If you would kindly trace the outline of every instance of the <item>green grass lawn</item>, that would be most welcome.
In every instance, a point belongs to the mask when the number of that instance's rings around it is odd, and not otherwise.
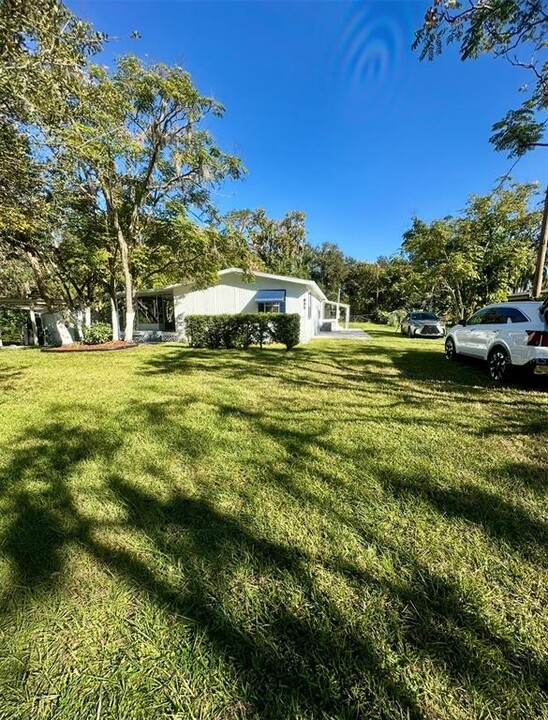
[[[130,720],[213,718],[428,718],[546,718],[548,556],[547,552],[548,384],[495,388],[481,367],[444,361],[441,341],[411,340],[374,326],[370,342],[318,341],[291,351],[194,351],[175,344],[108,353],[46,354],[33,350],[0,352],[0,718]]]

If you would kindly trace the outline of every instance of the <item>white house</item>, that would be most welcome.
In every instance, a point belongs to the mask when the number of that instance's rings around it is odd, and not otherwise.
[[[158,289],[140,292],[137,299],[136,340],[179,340],[185,338],[185,316],[191,315],[230,314],[269,312],[297,313],[301,319],[300,342],[305,343],[323,329],[336,330],[342,309],[345,313],[345,327],[349,324],[349,306],[339,302],[329,301],[317,284],[312,280],[255,272],[251,281],[247,280],[243,271],[237,268],[229,268],[219,272],[217,283],[205,289],[197,290],[190,284],[173,285]]]

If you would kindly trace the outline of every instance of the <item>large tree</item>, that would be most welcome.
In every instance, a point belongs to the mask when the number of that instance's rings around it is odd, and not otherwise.
[[[160,219],[189,228],[188,218],[191,213],[199,215],[203,226],[200,232],[175,234],[181,242],[201,240],[201,265],[210,260],[210,271],[219,261],[219,254],[211,252],[219,238],[208,225],[216,216],[211,199],[211,189],[226,177],[239,178],[243,172],[239,159],[220,150],[202,123],[208,116],[221,117],[224,108],[212,98],[200,95],[187,72],[181,68],[157,64],[148,67],[132,55],[119,59],[113,71],[97,66],[91,67],[86,82],[82,85],[73,119],[55,138],[60,166],[73,184],[90,203],[105,213],[111,238],[118,251],[123,279],[126,315],[125,339],[132,340],[134,321],[134,300],[139,287],[138,259],[154,235],[155,225]],[[179,275],[192,275],[193,268],[179,267]]]
[[[35,2],[28,0],[1,0],[0,5],[0,157],[0,243],[6,253],[26,259],[34,275],[34,280],[50,311],[58,310],[57,295],[43,261],[45,251],[52,239],[48,204],[51,194],[42,174],[48,160],[41,151],[41,141],[46,131],[68,122],[82,78],[88,56],[100,49],[103,36],[77,17],[61,2],[54,0]],[[59,328],[64,341],[69,342],[70,338],[61,321]]]
[[[352,315],[356,317],[371,319],[378,317],[379,312],[399,310],[411,301],[410,284],[403,285],[403,279],[407,280],[411,271],[410,264],[399,255],[390,258],[380,257],[374,262],[357,261],[347,257],[345,261],[346,271],[342,291],[343,300],[351,305]]]
[[[497,150],[507,150],[510,157],[521,157],[534,147],[547,146],[546,129],[548,120],[548,3],[544,0],[443,0],[434,0],[426,12],[423,27],[416,32],[413,47],[421,49],[421,58],[432,59],[443,50],[445,44],[458,43],[462,60],[474,59],[485,53],[503,59],[519,69],[525,76],[520,88],[522,100],[517,107],[510,109],[503,118],[494,123],[491,141]],[[538,245],[532,292],[533,297],[539,297],[542,289],[548,246],[548,191],[547,187]]]
[[[415,217],[410,229],[405,233],[402,248],[413,269],[413,275],[407,278],[413,285],[408,292],[419,290],[434,309],[447,310],[455,317],[464,317],[480,305],[504,299],[513,288],[523,282],[534,265],[535,239],[540,213],[530,211],[530,200],[537,186],[516,184],[507,189],[499,188],[488,196],[471,196],[464,212],[459,217],[448,217],[427,223]]]
[[[264,209],[259,208],[255,210],[244,209],[230,212],[226,217],[227,224],[236,232],[240,233],[245,240],[251,253],[256,260],[258,266],[274,274],[291,275],[303,277],[308,277],[309,271],[307,261],[310,249],[307,242],[306,235],[305,214],[301,211],[289,211],[280,219],[273,219],[268,217]]]
[[[320,247],[315,249],[313,256],[310,261],[311,276],[329,297],[337,297],[339,292],[342,288],[347,274],[347,260],[344,254],[335,243],[328,242],[324,242]]]

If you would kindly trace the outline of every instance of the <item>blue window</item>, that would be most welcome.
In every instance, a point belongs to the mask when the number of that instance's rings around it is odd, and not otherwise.
[[[255,300],[257,304],[259,313],[285,313],[286,290],[259,290],[256,294]]]

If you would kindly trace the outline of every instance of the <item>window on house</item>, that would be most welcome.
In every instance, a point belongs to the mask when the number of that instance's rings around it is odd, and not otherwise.
[[[258,313],[285,313],[286,295],[286,290],[259,290],[256,294],[255,300],[257,304]]]

